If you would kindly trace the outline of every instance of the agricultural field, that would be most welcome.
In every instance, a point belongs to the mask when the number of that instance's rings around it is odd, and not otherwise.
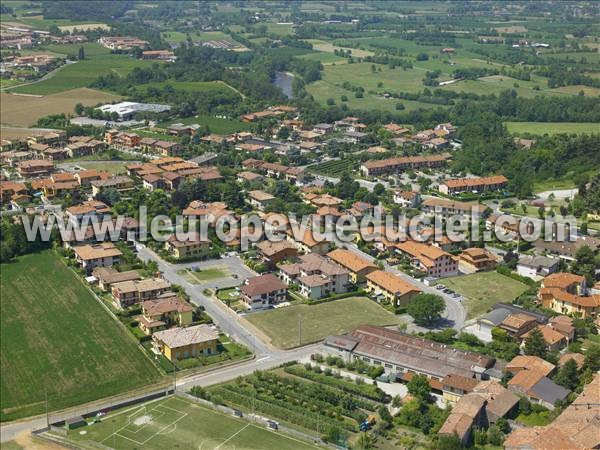
[[[556,122],[504,122],[509,132],[515,135],[521,135],[526,134],[537,135],[566,133],[571,134],[598,133],[600,132],[600,126],[596,123]]]
[[[306,168],[309,172],[323,175],[328,176],[337,176],[341,175],[344,171],[351,171],[356,168],[355,162],[349,159],[340,159],[336,160],[332,160],[309,166]]]
[[[320,52],[311,53],[299,56],[299,58],[306,60],[313,61],[318,61],[324,65],[331,65],[346,64],[348,61],[348,59],[338,56],[332,53],[318,51]]]
[[[109,50],[97,44],[84,44],[85,60],[64,65],[54,72],[45,80],[14,88],[10,92],[39,95],[53,94],[82,87],[86,87],[93,83],[99,76],[108,74],[112,72],[124,76],[136,67],[151,67],[154,62],[146,60],[142,61],[126,55],[111,54]],[[71,45],[56,45],[47,47],[53,52],[76,55],[81,45],[75,44]]]
[[[471,319],[486,313],[494,304],[500,302],[509,303],[527,290],[528,286],[523,283],[494,271],[489,272],[482,272],[474,274],[442,279],[438,281],[464,297],[463,304],[467,311],[467,319]]]
[[[368,414],[372,414],[381,404],[390,399],[376,386],[369,383],[357,383],[329,373],[319,373],[307,368],[303,365],[296,364],[269,372],[258,372],[231,382],[216,386],[208,389],[209,398],[213,401],[222,402],[228,406],[246,411],[254,410],[258,413],[281,422],[291,427],[322,435],[332,428],[338,428],[344,440],[359,431],[359,423],[365,419]]]
[[[0,93],[0,108],[3,125],[12,125],[18,127],[27,127],[35,125],[39,118],[53,114],[72,114],[77,103],[81,103],[85,106],[92,106],[102,103],[117,101],[120,97],[110,93],[82,87],[42,96],[18,95],[5,92]]]
[[[305,450],[319,448],[312,444],[284,434],[271,431],[264,427],[229,415],[180,397],[169,397],[109,414],[100,423],[70,431],[66,438],[80,449],[96,449],[100,446],[110,446],[115,449],[132,450],[142,448],[150,450],[159,450],[167,448],[198,449],[220,449],[224,450],[247,449]]]
[[[313,45],[313,49],[321,52],[334,53],[335,50],[342,50],[346,51],[350,50],[351,54],[356,57],[372,56],[374,53],[371,51],[340,46],[335,45],[331,42],[315,39],[307,39],[306,41]]]
[[[54,410],[117,394],[159,381],[161,377],[158,370],[138,347],[133,339],[107,313],[73,272],[67,268],[53,251],[48,250],[40,253],[23,256],[11,263],[1,265],[2,281],[0,286],[1,360],[3,371],[1,382],[1,416],[4,421],[41,413],[45,410],[45,389],[48,394],[49,409]]]
[[[245,319],[258,328],[271,339],[272,344],[280,348],[290,348],[319,341],[329,335],[340,334],[347,332],[361,324],[369,324],[382,326],[403,324],[402,320],[373,301],[365,297],[350,297],[314,305],[300,304],[246,315]]]

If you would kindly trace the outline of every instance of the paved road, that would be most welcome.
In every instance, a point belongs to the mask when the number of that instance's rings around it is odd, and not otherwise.
[[[206,296],[202,292],[205,288],[200,285],[191,283],[184,277],[176,273],[181,269],[195,264],[172,264],[165,261],[152,251],[144,246],[140,246],[138,253],[138,257],[145,261],[151,260],[156,262],[165,279],[184,288],[190,297],[191,302],[199,306],[203,306],[208,314],[212,317],[214,322],[222,331],[230,336],[235,340],[243,344],[252,350],[259,359],[264,356],[269,356],[278,351],[274,347],[264,342],[250,332],[241,321],[239,316],[234,311],[227,307],[219,300],[215,298]]]
[[[320,343],[287,351],[278,351],[269,356],[265,356],[241,363],[212,371],[185,377],[177,380],[177,389],[187,391],[194,385],[207,386],[235,379],[239,376],[247,375],[257,370],[268,370],[289,361],[306,359],[310,354],[319,352]],[[0,427],[0,442],[5,442],[14,439],[15,435],[46,427],[46,417],[42,415],[21,421],[5,424]],[[109,408],[115,404],[115,400],[104,400],[74,407],[64,411],[49,414],[51,423]],[[133,395],[127,398],[133,400],[138,396]],[[164,391],[164,389],[156,389],[156,392]],[[120,404],[127,399],[122,398]]]

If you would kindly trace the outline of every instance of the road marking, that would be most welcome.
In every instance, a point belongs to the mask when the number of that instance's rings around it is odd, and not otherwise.
[[[260,357],[257,361],[256,359],[256,362],[261,362],[267,360],[271,358],[270,356],[266,356],[261,358]]]

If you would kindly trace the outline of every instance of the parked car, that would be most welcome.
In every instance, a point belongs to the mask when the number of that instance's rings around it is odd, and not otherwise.
[[[441,290],[446,289],[446,288],[443,284],[439,284],[435,286],[436,289]]]

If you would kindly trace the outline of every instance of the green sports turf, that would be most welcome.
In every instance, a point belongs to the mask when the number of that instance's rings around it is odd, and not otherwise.
[[[271,431],[260,425],[236,418],[179,397],[171,397],[131,408],[103,418],[101,423],[69,431],[68,439],[82,449],[95,449],[106,446],[123,450],[143,449],[148,450],[178,449],[227,450],[253,449],[260,450],[302,450],[320,448],[309,443],[278,432]]]
[[[45,389],[48,393],[49,409],[54,410],[117,394],[158,381],[160,377],[158,370],[137,346],[133,338],[112,319],[73,272],[67,268],[55,253],[51,250],[19,257],[16,261],[1,265],[0,303],[1,339],[0,353],[2,370],[1,384],[1,419],[8,420],[44,412]]]

